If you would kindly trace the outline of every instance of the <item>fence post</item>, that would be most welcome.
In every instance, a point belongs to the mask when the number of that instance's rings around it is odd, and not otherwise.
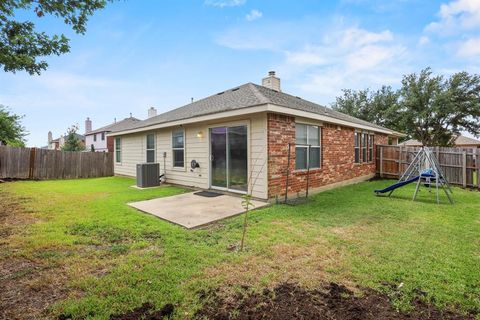
[[[34,178],[35,162],[35,158],[36,150],[34,147],[30,149],[29,169],[29,179],[33,179]]]
[[[480,190],[480,148],[477,148],[476,157],[476,165],[477,181],[477,185],[479,192]]]
[[[467,186],[467,168],[466,170],[467,154],[465,150],[462,153],[462,177],[463,187],[466,188]]]
[[[399,146],[398,168],[398,178],[400,178],[402,174],[402,146]]]
[[[380,162],[379,160],[380,164],[380,176],[382,179],[383,175],[383,146],[380,146]]]

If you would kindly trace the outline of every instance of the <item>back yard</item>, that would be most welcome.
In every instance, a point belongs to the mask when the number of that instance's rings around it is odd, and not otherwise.
[[[360,318],[402,318],[408,311],[416,318],[480,318],[480,193],[454,188],[455,205],[434,205],[434,196],[422,191],[417,202],[410,201],[413,186],[397,190],[394,198],[374,197],[373,190],[387,186],[391,181],[367,182],[322,193],[306,204],[295,207],[277,205],[255,211],[250,215],[246,252],[237,252],[242,227],[242,217],[237,217],[197,230],[189,231],[129,208],[127,202],[177,194],[186,190],[170,186],[147,190],[129,189],[134,182],[131,178],[113,178],[35,182],[0,183],[0,317],[7,319],[28,319],[39,317],[65,319],[134,319],[149,315],[152,320],[171,314],[175,319],[194,318],[262,318],[289,318],[289,308],[307,318],[323,313],[329,319],[350,317],[356,311]]]

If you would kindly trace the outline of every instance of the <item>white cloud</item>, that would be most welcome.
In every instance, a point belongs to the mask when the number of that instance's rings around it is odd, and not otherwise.
[[[326,99],[323,103],[331,102],[336,95],[344,88],[352,88],[356,89],[394,83],[400,79],[408,54],[406,47],[394,41],[395,37],[388,29],[377,33],[356,27],[352,27],[334,31],[330,30],[320,45],[313,47],[309,46],[298,51],[288,52],[284,67],[290,70],[299,65],[305,67],[302,71],[309,75],[299,81],[296,85],[299,89],[309,94],[313,94],[320,99]]]
[[[363,29],[355,28],[350,28],[342,31],[342,35],[340,40],[340,44],[344,47],[350,47],[354,46],[357,47],[370,44],[381,42],[392,41],[393,39],[393,34],[388,30],[383,31],[379,33],[371,32]]]
[[[431,42],[430,41],[429,37],[425,36],[421,36],[419,39],[418,44],[422,46],[425,45],[426,45]]]
[[[230,7],[241,6],[245,4],[246,2],[246,0],[207,0],[203,3],[206,5],[223,8],[226,7]]]
[[[460,57],[465,58],[473,58],[477,57],[480,58],[480,38],[471,38],[461,43],[460,44],[457,51],[457,55]]]
[[[283,79],[288,79],[288,83],[294,87],[296,91],[320,102],[332,102],[335,96],[339,94],[343,88],[349,88],[358,89],[373,86],[396,83],[400,81],[402,74],[409,72],[408,64],[409,54],[406,45],[389,30],[372,31],[356,26],[346,26],[341,18],[325,26],[310,22],[306,23],[278,23],[261,25],[255,28],[245,27],[229,30],[217,39],[222,39],[218,43],[234,49],[267,50],[275,54],[272,59],[281,59],[274,67]]]
[[[249,21],[253,21],[259,19],[263,16],[263,13],[261,11],[254,9],[252,9],[246,16],[246,20]]]
[[[303,50],[291,52],[287,51],[286,54],[286,62],[289,64],[301,66],[307,66],[324,65],[328,63],[328,60],[326,55],[325,48],[318,46],[312,46],[308,45]]]
[[[442,4],[438,15],[440,20],[430,23],[425,29],[427,32],[435,32],[440,34],[449,35],[456,33],[463,30],[469,30],[480,27],[480,0],[455,0],[446,4]]]
[[[367,69],[376,65],[404,51],[400,46],[387,44],[393,41],[393,34],[388,30],[377,33],[354,27],[331,32],[323,39],[319,45],[308,45],[301,49],[286,52],[286,63],[301,66],[309,66],[332,65],[338,63],[346,64],[350,69]]]

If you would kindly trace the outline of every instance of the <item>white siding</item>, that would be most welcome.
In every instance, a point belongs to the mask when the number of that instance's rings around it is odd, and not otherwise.
[[[253,197],[267,199],[267,151],[266,114],[258,114],[249,118],[239,118],[229,119],[224,122],[192,124],[184,126],[185,138],[185,169],[173,168],[172,149],[172,130],[180,128],[177,127],[155,130],[156,140],[156,160],[160,165],[160,172],[166,172],[167,182],[182,185],[196,187],[205,189],[210,187],[209,136],[209,128],[219,126],[244,123],[248,126],[249,138],[249,171],[248,176],[250,180],[249,187],[255,182],[252,192]],[[135,168],[137,163],[146,162],[146,134],[152,132],[145,132],[121,136],[122,150],[122,162],[119,164],[115,162],[115,174],[135,176]],[[196,160],[201,167],[191,171],[190,165],[191,160]],[[202,137],[197,137],[198,132],[202,132]],[[166,151],[166,159],[162,156]]]
[[[114,166],[114,170],[115,174],[131,176],[136,176],[136,164],[145,162],[145,148],[144,146],[145,134],[135,134],[124,136],[120,136],[121,142],[121,163],[116,162],[116,154],[115,152]],[[116,152],[116,145],[115,150]]]
[[[87,151],[91,151],[91,146],[93,143],[95,150],[95,151],[100,152],[108,151],[107,146],[107,132],[105,132],[105,139],[103,140],[101,139],[102,133],[100,132],[98,133],[85,135],[85,146]],[[96,135],[97,140],[95,142],[94,139],[94,135]]]

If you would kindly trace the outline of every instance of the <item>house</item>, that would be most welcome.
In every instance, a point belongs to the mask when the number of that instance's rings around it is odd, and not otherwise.
[[[458,148],[468,148],[466,149],[475,148],[480,148],[480,141],[472,138],[461,135],[457,135],[455,138],[454,142],[454,146]],[[402,146],[413,147],[418,147],[422,146],[422,144],[419,140],[411,139],[399,144]]]
[[[136,176],[136,163],[158,162],[162,173],[166,174],[167,183],[241,193],[250,192],[254,198],[271,199],[285,194],[286,174],[290,148],[289,195],[305,191],[307,171],[309,166],[310,191],[315,192],[324,188],[363,181],[375,175],[375,144],[387,144],[389,137],[395,138],[405,136],[399,133],[336,111],[281,91],[280,80],[272,70],[260,85],[249,83],[233,88],[137,123],[131,128],[110,133],[115,139],[115,153],[114,170],[116,175]]]
[[[56,150],[61,150],[61,149],[65,143],[65,140],[66,136],[64,135],[60,136],[59,138],[53,139],[53,135],[51,131],[49,131],[48,134],[48,144],[47,149]],[[78,140],[80,140],[83,145],[85,145],[85,136],[79,134],[75,134]]]
[[[92,130],[92,121],[88,116],[85,122],[85,141],[87,150],[92,150],[98,152],[113,152],[113,137],[107,137],[107,133],[114,131],[123,130],[130,127],[134,125],[141,120],[134,118],[130,113],[130,117],[117,122],[116,120],[112,123],[106,126],[99,128],[95,130]],[[154,108],[150,108],[149,113],[150,116],[156,116],[156,111]]]

